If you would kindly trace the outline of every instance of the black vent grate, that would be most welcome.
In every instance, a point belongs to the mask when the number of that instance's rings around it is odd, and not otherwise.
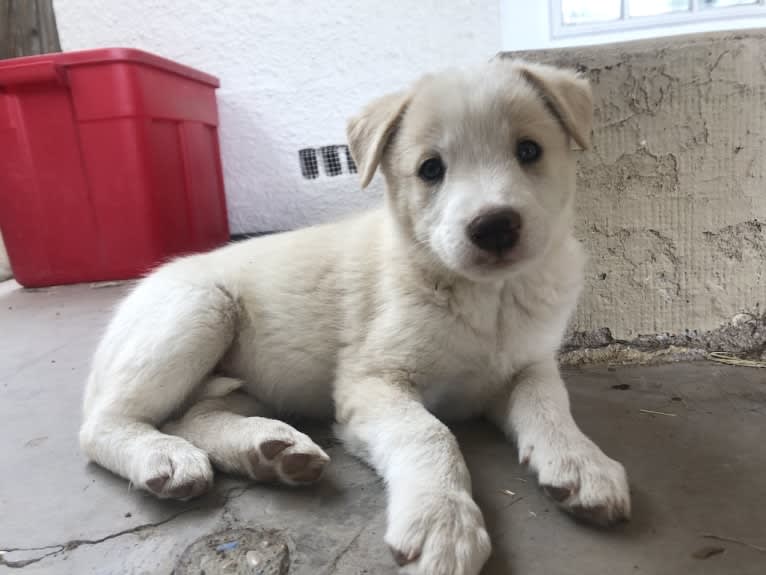
[[[306,179],[317,179],[322,175],[330,177],[335,177],[344,173],[349,174],[353,174],[357,173],[357,167],[353,160],[351,153],[347,145],[333,145],[316,148],[306,148],[299,150],[299,162],[302,176]]]
[[[304,178],[309,179],[316,179],[319,175],[319,168],[317,158],[316,150],[312,148],[299,150],[299,155],[301,171]]]
[[[342,174],[342,169],[340,157],[338,153],[338,146],[325,146],[320,149],[323,160],[323,166],[326,174],[333,177]]]

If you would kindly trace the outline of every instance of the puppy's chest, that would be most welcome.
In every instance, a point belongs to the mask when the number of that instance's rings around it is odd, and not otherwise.
[[[488,403],[510,384],[514,373],[549,353],[556,340],[550,337],[551,326],[526,314],[520,309],[504,301],[490,301],[483,306],[477,305],[468,309],[469,316],[463,311],[443,316],[438,329],[430,330],[433,336],[428,355],[432,361],[419,366],[417,383],[427,407],[441,416],[452,419],[471,417],[485,410]]]

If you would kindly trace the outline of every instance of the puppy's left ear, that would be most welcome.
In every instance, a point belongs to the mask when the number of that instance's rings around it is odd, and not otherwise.
[[[593,112],[592,107],[592,94],[590,84],[587,80],[574,71],[546,65],[519,62],[519,70],[523,77],[538,90],[567,132],[581,148],[587,149],[590,145]]]
[[[353,158],[359,170],[362,189],[370,183],[381,160],[386,147],[396,127],[410,100],[410,92],[397,92],[377,99],[364,108],[360,114],[349,120],[347,127],[347,136]]]

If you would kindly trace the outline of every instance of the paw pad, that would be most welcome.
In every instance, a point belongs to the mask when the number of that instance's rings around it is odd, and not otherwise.
[[[287,448],[293,445],[293,443],[281,440],[267,440],[262,443],[259,448],[261,453],[266,459],[271,460],[273,459]]]
[[[171,488],[167,493],[169,497],[179,499],[185,499],[199,496],[208,490],[208,484],[206,480],[202,478],[197,478],[180,484]]]
[[[560,503],[568,499],[572,494],[574,490],[572,487],[562,486],[542,485],[544,492],[555,501]]]
[[[248,469],[247,473],[254,479],[260,481],[269,481],[277,479],[288,484],[306,484],[316,482],[320,478],[326,465],[329,461],[329,457],[306,436],[299,436],[294,439],[269,439],[261,442],[247,450],[243,454],[247,460]]]
[[[412,551],[409,553],[405,553],[390,546],[389,545],[389,549],[396,563],[400,567],[402,567],[417,560],[420,554],[419,551]]]
[[[147,487],[154,493],[158,495],[162,493],[163,488],[169,479],[169,475],[161,475],[152,478],[146,481]]]
[[[592,507],[580,506],[573,506],[568,511],[578,520],[594,525],[602,527],[607,527],[629,521],[628,515],[622,510],[611,510],[607,505],[597,505]]]

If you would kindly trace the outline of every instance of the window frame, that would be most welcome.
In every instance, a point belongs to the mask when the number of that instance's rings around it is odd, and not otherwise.
[[[668,26],[676,26],[706,22],[727,21],[743,18],[766,17],[766,0],[757,0],[753,4],[712,8],[705,8],[700,0],[689,0],[690,9],[683,12],[672,12],[660,15],[627,17],[630,0],[621,0],[621,14],[619,20],[601,22],[574,24],[563,24],[562,0],[550,0],[550,19],[551,27],[550,34],[552,40],[622,32],[660,28]]]

